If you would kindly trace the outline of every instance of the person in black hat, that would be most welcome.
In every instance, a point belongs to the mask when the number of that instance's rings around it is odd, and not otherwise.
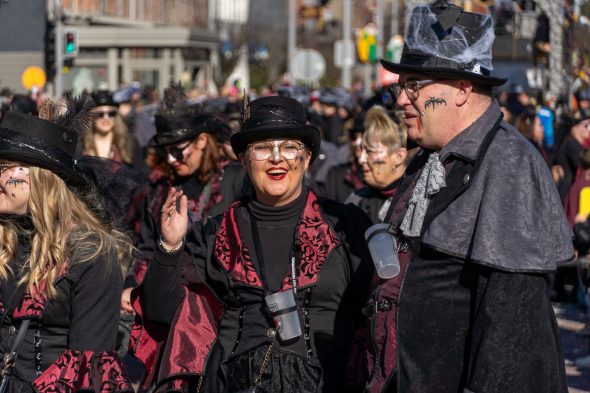
[[[82,134],[90,131],[93,119],[90,111],[92,100],[70,101],[65,109],[45,103],[40,113],[53,121],[8,111],[0,125],[0,259],[0,298],[2,313],[0,324],[0,349],[4,362],[0,391],[40,393],[62,391],[103,391],[107,385],[112,392],[133,392],[114,352],[119,312],[118,302],[123,284],[121,264],[131,257],[132,247],[130,240],[121,230],[116,219],[119,198],[113,192],[122,192],[127,183],[113,174],[110,167],[94,158],[79,156],[77,147]]]
[[[113,95],[109,91],[103,90],[92,92],[91,97],[94,101],[96,107],[91,111],[95,116],[93,131],[84,136],[83,143],[83,153],[89,155],[110,159],[141,171],[147,170],[143,161],[143,155],[139,144],[134,136],[129,132],[125,123],[119,114],[118,105],[113,99]]]
[[[139,216],[137,246],[140,252],[139,258],[134,262],[131,273],[126,282],[121,305],[124,311],[133,312],[130,301],[130,290],[140,283],[157,242],[156,231],[160,224],[160,213],[169,190],[173,187],[183,191],[188,199],[190,222],[204,222],[221,213],[236,199],[249,192],[249,183],[245,181],[245,173],[237,161],[228,160],[221,155],[221,145],[216,137],[229,133],[228,127],[215,115],[203,112],[199,106],[188,105],[178,90],[170,88],[165,92],[166,106],[155,115],[157,132],[147,144],[156,153],[151,156],[151,170],[149,186],[134,198],[134,209],[128,216]]]
[[[371,223],[360,209],[320,198],[304,185],[304,173],[319,153],[320,135],[316,127],[307,124],[305,110],[299,102],[291,98],[276,96],[259,98],[243,106],[242,130],[232,135],[231,142],[253,184],[253,193],[231,205],[225,212],[205,225],[188,226],[187,199],[181,191],[172,189],[162,209],[161,237],[135,305],[144,320],[169,326],[167,340],[154,329],[143,332],[135,354],[148,362],[148,384],[154,385],[158,393],[187,388],[205,392],[344,392],[344,375],[352,334],[362,321],[361,305],[365,302],[372,271],[372,263],[361,234]],[[152,363],[154,343],[145,338],[151,337],[162,346],[165,355],[157,368]],[[292,302],[281,305],[270,300],[276,296],[290,298]]]
[[[549,273],[554,272],[558,264],[573,259],[571,233],[547,166],[538,152],[518,131],[503,121],[498,103],[491,98],[492,87],[503,84],[506,80],[492,75],[492,48],[494,37],[491,16],[466,12],[452,4],[417,5],[411,12],[400,63],[380,61],[387,70],[399,74],[399,83],[396,87],[397,105],[403,108],[409,138],[421,147],[410,164],[385,218],[396,235],[400,272],[395,278],[379,281],[369,305],[375,345],[367,347],[369,369],[365,381],[367,392],[566,392],[564,364],[556,321],[547,291]]]

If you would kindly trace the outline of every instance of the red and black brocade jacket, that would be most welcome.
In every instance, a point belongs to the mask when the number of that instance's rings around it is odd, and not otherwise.
[[[120,292],[122,287],[121,269],[116,265],[108,266],[104,256],[100,256],[93,260],[72,266],[64,271],[56,281],[57,298],[48,300],[39,293],[34,295],[22,289],[16,293],[24,294],[19,301],[5,300],[17,306],[9,310],[0,331],[0,354],[9,351],[23,319],[31,320],[26,336],[21,345],[14,370],[14,379],[12,383],[25,386],[23,391],[34,391],[38,393],[61,392],[125,393],[134,392],[122,368],[119,358],[114,350],[117,331]],[[1,306],[3,315],[6,307],[2,302]]]
[[[230,353],[239,355],[243,348],[251,348],[258,344],[248,343],[246,328],[238,335],[238,325],[229,328],[238,339],[226,341],[218,335],[218,327],[239,319],[248,319],[248,311],[243,315],[243,307],[228,303],[226,299],[235,291],[262,291],[262,283],[238,228],[237,211],[245,206],[243,201],[237,201],[228,208],[223,215],[211,221],[203,228],[193,228],[182,255],[181,272],[185,296],[178,308],[170,327],[140,320],[144,314],[142,286],[135,290],[133,297],[140,324],[136,324],[132,333],[131,350],[146,366],[148,375],[143,388],[158,385],[157,392],[188,391],[188,385],[195,386],[195,377],[205,375],[205,380],[212,375],[211,369],[217,370]],[[345,363],[355,325],[360,325],[361,309],[365,303],[372,274],[372,263],[362,235],[371,222],[358,208],[319,198],[311,190],[296,230],[296,246],[300,257],[296,269],[299,303],[304,304],[300,317],[305,339],[300,342],[305,344],[309,360],[322,363],[342,364],[339,375],[324,370],[324,378],[330,378],[332,384],[340,384],[344,381]],[[330,354],[324,353],[315,341],[324,333],[330,337]],[[219,359],[210,353],[216,344],[224,348],[225,358]],[[281,290],[292,289],[292,282],[287,274],[283,279]],[[321,332],[320,326],[342,327],[339,332]],[[199,244],[200,256],[192,252],[195,240]],[[325,308],[327,298],[335,304]],[[344,359],[336,358],[335,353],[344,354]],[[274,345],[280,350],[282,344],[277,340]],[[260,303],[252,309],[261,309]],[[203,276],[207,285],[202,284]],[[328,308],[339,311],[333,313]],[[261,315],[253,318],[265,318]]]
[[[160,221],[161,209],[171,187],[177,187],[182,189],[182,184],[174,183],[158,169],[154,169],[149,177],[150,185],[135,195],[127,216],[127,222],[132,222],[136,238],[137,247],[141,255],[133,264],[130,270],[130,277],[126,280],[125,287],[136,286],[143,280],[148,264],[156,245],[156,239]],[[220,214],[235,200],[249,193],[250,189],[249,183],[244,181],[245,173],[238,162],[224,159],[221,163],[221,170],[214,172],[211,176],[209,197],[205,200],[202,192],[196,197],[187,194],[189,214],[192,222],[200,221],[204,223],[209,219]],[[201,218],[196,217],[201,210]]]

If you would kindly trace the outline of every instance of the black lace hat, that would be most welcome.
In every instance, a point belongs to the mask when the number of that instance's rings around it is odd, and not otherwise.
[[[467,12],[461,8],[443,1],[439,1],[432,5],[418,5],[411,12],[400,62],[396,63],[381,59],[381,63],[386,70],[395,73],[416,73],[440,79],[462,79],[485,85],[496,86],[504,84],[507,79],[490,76],[493,69],[492,62],[492,49],[495,36],[491,16]]]
[[[95,102],[88,96],[68,99],[59,106],[48,100],[41,106],[39,118],[24,114],[8,112],[4,115],[0,124],[0,159],[23,163],[49,170],[61,178],[86,204],[103,223],[109,226],[119,225],[118,217],[127,201],[121,196],[130,194],[140,181],[139,176],[127,172],[118,164],[110,160],[80,155],[81,150],[80,143],[84,134],[92,130],[94,117],[91,111]]]
[[[319,129],[312,125],[307,124],[307,118],[305,109],[300,102],[292,98],[280,96],[269,96],[256,99],[251,102],[245,100],[242,111],[242,129],[231,136],[231,144],[236,156],[244,152],[250,143],[268,139],[277,139],[284,138],[301,140],[310,150],[312,155],[311,162],[315,160],[319,153],[321,140]]]

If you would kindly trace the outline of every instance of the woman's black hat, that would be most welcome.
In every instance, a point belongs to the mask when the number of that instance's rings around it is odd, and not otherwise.
[[[220,127],[219,122],[213,114],[202,113],[199,106],[189,106],[185,107],[179,107],[155,114],[156,133],[148,142],[148,147],[162,147],[176,144],[186,140],[191,140],[195,138],[200,134],[204,132],[215,135]]]
[[[381,63],[386,70],[395,73],[415,73],[432,77],[438,79],[454,79],[469,80],[475,83],[492,86],[498,86],[503,84],[508,80],[491,76],[492,68],[492,50],[494,39],[494,33],[491,16],[487,15],[465,12],[462,8],[443,2],[431,5],[418,5],[411,12],[400,63],[395,63],[381,59]]]
[[[312,155],[311,159],[312,163],[319,154],[321,139],[319,129],[312,125],[307,124],[307,118],[305,109],[300,102],[292,98],[280,96],[269,96],[256,99],[249,103],[245,102],[242,111],[242,129],[231,136],[231,145],[235,154],[238,155],[246,150],[249,144],[258,141],[269,139],[277,139],[284,138],[301,140],[310,150]]]
[[[113,95],[110,91],[106,90],[99,90],[91,93],[91,98],[92,98],[94,102],[96,107],[101,106],[110,106],[117,107],[120,105],[114,101]]]
[[[88,179],[81,175],[76,165],[79,151],[79,132],[69,127],[29,115],[11,112],[6,112],[0,124],[0,158],[25,163],[47,169],[58,175],[68,184],[74,186],[80,186],[88,183]],[[88,120],[92,125],[92,116],[87,112],[81,120],[80,127],[88,127]],[[87,105],[87,109],[92,108],[92,100],[88,100],[84,105]],[[76,118],[65,120],[75,125]]]
[[[81,141],[85,133],[91,132],[95,118],[91,111],[94,106],[94,101],[86,95],[76,98],[69,98],[61,105],[57,105],[48,100],[41,106],[39,119],[30,115],[11,112],[7,112],[0,123],[0,159],[23,163],[49,170],[61,178],[87,205],[104,224],[111,227],[118,224],[118,220],[124,213],[124,207],[128,201],[132,190],[136,189],[141,179],[136,174],[125,170],[123,166],[110,160],[87,156],[81,156]]]

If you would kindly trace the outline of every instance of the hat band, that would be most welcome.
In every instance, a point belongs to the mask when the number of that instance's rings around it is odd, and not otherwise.
[[[486,76],[491,76],[491,71],[481,66],[475,58],[468,62],[463,63],[444,58],[423,55],[404,53],[399,64],[404,65],[424,67],[447,68],[456,69],[460,71],[470,72],[476,74]]]
[[[31,136],[27,136],[9,129],[5,128],[0,136],[0,142],[5,142],[21,149],[31,150],[50,161],[61,166],[65,166],[74,169],[77,161],[61,150],[47,145],[47,143]],[[38,147],[43,145],[43,148]]]
[[[305,116],[301,117],[298,113],[291,111],[279,106],[274,107],[260,108],[253,112],[255,113],[245,121],[244,129],[265,127],[272,126],[301,126],[305,125]]]

